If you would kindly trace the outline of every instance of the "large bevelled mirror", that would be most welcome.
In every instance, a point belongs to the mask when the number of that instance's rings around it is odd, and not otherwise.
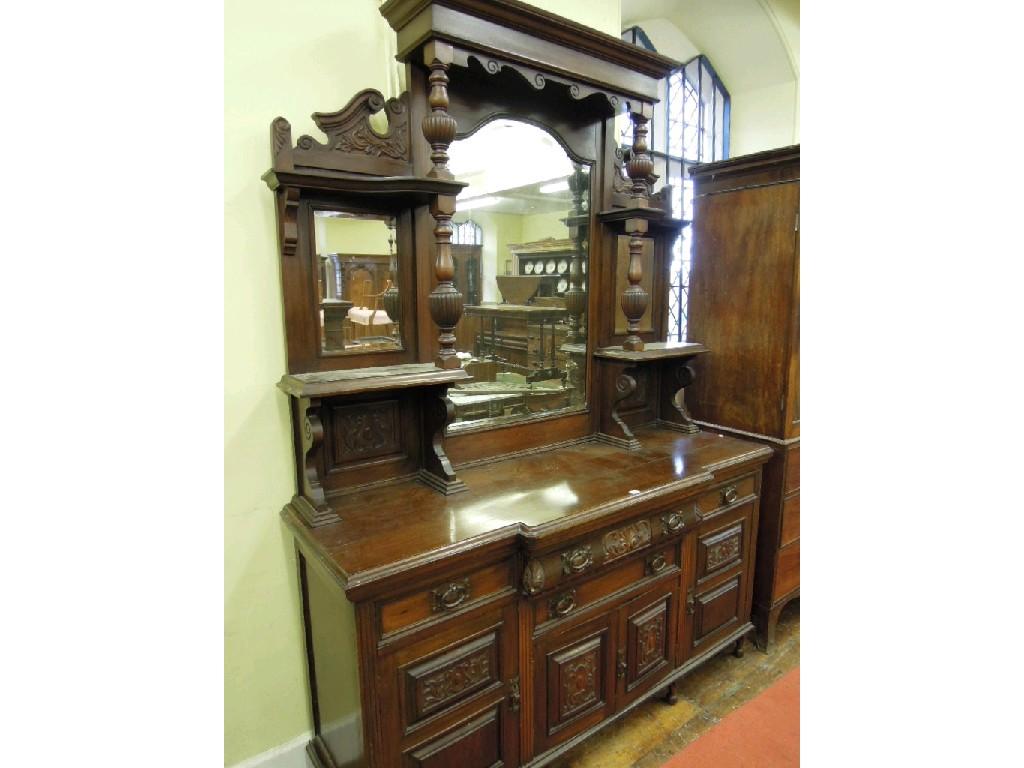
[[[399,325],[400,311],[394,219],[383,215],[359,214],[333,210],[314,210],[317,282],[321,349],[323,354],[347,354],[397,350],[402,348]]]
[[[523,420],[565,410],[582,408],[586,402],[587,253],[590,198],[590,164],[574,161],[551,134],[530,123],[503,118],[491,122],[469,136],[451,144],[449,166],[456,177],[470,185],[459,195],[453,223],[453,254],[456,286],[464,296],[464,314],[456,329],[456,350],[463,366],[474,378],[448,390],[457,415],[451,430]]]

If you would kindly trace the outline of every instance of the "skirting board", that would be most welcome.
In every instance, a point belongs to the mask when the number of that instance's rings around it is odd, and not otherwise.
[[[304,749],[313,737],[312,732],[307,732],[285,743],[235,764],[229,768],[312,768]],[[334,744],[340,743],[352,745],[352,754],[338,755],[342,760],[341,766],[347,761],[354,761],[360,756],[362,735],[360,717],[358,711],[338,722],[334,727],[340,732],[331,739]]]

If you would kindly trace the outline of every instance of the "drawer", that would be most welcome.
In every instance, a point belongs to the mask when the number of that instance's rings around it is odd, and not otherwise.
[[[654,582],[668,573],[678,573],[678,541],[655,549],[647,557],[632,560],[588,579],[552,592],[549,596],[535,600],[533,604],[534,623],[537,628],[549,622],[555,622],[577,614],[587,607],[627,589]]]
[[[783,503],[780,544],[783,546],[790,544],[798,539],[800,535],[800,497],[798,492],[792,496],[785,499]]]
[[[797,490],[800,486],[800,447],[798,445],[787,452],[785,475],[784,476],[784,492],[787,493]]]
[[[702,495],[697,499],[696,506],[702,516],[709,516],[718,510],[747,497],[754,495],[755,491],[755,478],[752,474],[745,477],[731,480],[717,488]]]
[[[378,609],[378,619],[382,638],[406,629],[444,620],[447,616],[459,614],[486,599],[506,590],[514,590],[515,584],[513,560],[506,560],[476,571],[433,583],[427,588],[381,604]]]
[[[800,543],[798,539],[793,543],[780,549],[777,563],[774,586],[772,596],[774,601],[798,588],[800,583],[799,560],[799,551]]]
[[[472,719],[458,725],[426,743],[405,751],[402,763],[405,768],[448,768],[453,765],[462,768],[491,768],[505,764],[503,729],[504,709],[499,704],[489,707]]]
[[[522,583],[523,591],[529,596],[559,588],[564,583],[577,581],[579,577],[607,572],[607,568],[642,552],[651,552],[656,548],[664,545],[666,537],[674,536],[692,528],[696,524],[698,517],[692,500],[602,531],[584,540],[547,554],[529,560],[525,566]],[[642,563],[638,573],[643,574]]]

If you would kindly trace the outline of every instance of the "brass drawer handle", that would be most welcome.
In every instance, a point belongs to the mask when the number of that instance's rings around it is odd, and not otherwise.
[[[437,612],[454,609],[463,603],[469,596],[469,578],[453,582],[444,587],[440,587],[432,591],[433,601],[433,611]]]
[[[665,569],[668,564],[663,553],[659,553],[648,558],[646,564],[648,574],[652,575],[659,573]]]
[[[563,571],[565,575],[571,575],[582,572],[592,565],[592,554],[590,546],[582,546],[568,552],[562,553],[561,557],[563,565]]]
[[[667,515],[662,516],[663,527],[666,534],[673,534],[682,530],[686,524],[685,515],[681,512],[677,511]]]
[[[729,485],[721,492],[722,504],[730,504],[736,501],[738,497],[737,489],[735,485]]]
[[[549,605],[550,614],[552,618],[562,617],[568,614],[576,608],[576,590],[573,589],[552,600]]]

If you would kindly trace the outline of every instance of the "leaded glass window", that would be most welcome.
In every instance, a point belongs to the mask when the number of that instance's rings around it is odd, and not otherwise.
[[[453,224],[453,232],[451,243],[457,245],[483,245],[483,235],[481,226],[471,219],[459,224]]]
[[[655,108],[650,128],[651,153],[655,162],[655,172],[660,178],[655,191],[663,184],[670,184],[673,216],[692,221],[694,211],[693,184],[689,177],[689,166],[727,159],[729,155],[730,98],[728,92],[706,56],[698,55],[670,74],[663,84],[661,101]],[[686,227],[673,246],[669,284],[669,311],[668,340],[686,340],[687,303],[692,249],[692,227]],[[640,27],[632,27],[623,32],[622,39],[650,50],[656,50]],[[626,150],[632,143],[632,127],[627,116],[620,133],[620,144]]]

